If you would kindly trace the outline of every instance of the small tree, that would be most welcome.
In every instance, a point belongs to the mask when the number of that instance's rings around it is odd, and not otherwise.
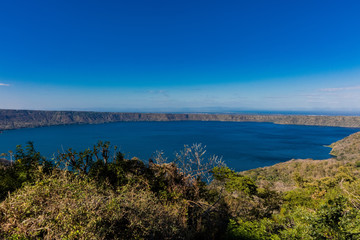
[[[153,158],[154,156],[154,159],[155,163],[161,165],[165,163],[168,163],[168,159],[165,155],[163,150],[158,151],[160,150],[157,151],[155,152]]]
[[[188,145],[184,145],[184,149],[176,154],[175,161],[179,169],[184,175],[189,176],[191,180],[201,180],[205,182],[210,182],[212,177],[211,170],[215,167],[226,166],[221,157],[214,155],[207,157],[206,154],[206,146],[204,146],[200,143],[196,143],[190,146]]]

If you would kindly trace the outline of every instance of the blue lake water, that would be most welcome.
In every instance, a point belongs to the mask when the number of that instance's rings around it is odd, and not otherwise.
[[[33,141],[37,150],[46,156],[51,156],[55,153],[71,147],[76,150],[83,150],[95,144],[100,140],[105,141],[110,141],[112,145],[117,145],[127,158],[136,157],[146,160],[152,157],[155,150],[163,150],[169,159],[173,159],[175,151],[180,151],[185,144],[201,143],[207,146],[207,153],[222,156],[228,166],[238,171],[266,166],[296,158],[302,158],[325,159],[330,157],[329,153],[331,149],[324,146],[330,144],[360,130],[348,128],[307,126],[285,125],[280,125],[269,123],[220,122],[120,122],[95,125],[68,125],[6,131],[0,134],[0,153],[15,149],[16,145],[25,145],[29,141]]]

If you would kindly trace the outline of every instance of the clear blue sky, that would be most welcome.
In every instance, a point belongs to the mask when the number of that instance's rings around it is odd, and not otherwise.
[[[0,108],[33,109],[65,109],[115,111],[228,111],[232,110],[303,111],[337,111],[360,112],[360,1],[288,1],[256,1],[217,1],[175,0],[87,1],[48,0],[44,1],[13,0],[0,2]]]

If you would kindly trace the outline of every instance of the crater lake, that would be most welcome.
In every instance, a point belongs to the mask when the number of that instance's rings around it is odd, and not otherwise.
[[[126,158],[137,157],[145,161],[153,157],[156,150],[163,151],[169,160],[173,160],[176,152],[182,151],[185,144],[201,143],[206,146],[207,154],[222,156],[226,164],[231,168],[238,171],[273,165],[277,163],[299,158],[326,159],[331,157],[329,153],[331,149],[326,146],[360,130],[356,128],[324,127],[315,126],[281,125],[270,123],[240,122],[193,122],[121,122],[91,125],[87,124],[81,125],[66,125],[5,131],[0,136],[0,153],[6,153],[10,150],[15,151],[17,145],[25,146],[28,141],[34,142],[35,148],[43,155],[50,158],[59,151],[62,152],[69,148],[80,151],[90,148],[99,141],[110,141],[111,145],[116,145]]]

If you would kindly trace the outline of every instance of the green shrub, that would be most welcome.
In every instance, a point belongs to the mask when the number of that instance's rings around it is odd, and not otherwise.
[[[257,187],[255,183],[251,178],[247,177],[235,172],[227,167],[215,167],[212,171],[214,179],[221,182],[224,182],[226,190],[230,192],[240,191],[250,195],[254,195],[257,191]]]
[[[53,164],[49,161],[42,157],[40,153],[36,151],[32,142],[29,142],[24,149],[19,145],[17,147],[14,155],[15,159],[14,163],[6,167],[0,168],[0,201],[2,200],[10,193],[21,187],[24,183],[31,183],[35,181],[40,175],[45,174],[50,174],[53,168]]]
[[[355,163],[355,167],[360,168],[360,161],[356,161]]]
[[[236,221],[232,220],[230,221],[226,237],[226,239],[233,240],[231,239],[254,240],[273,240],[280,239],[277,234],[271,233],[274,229],[274,224],[272,220],[268,219],[263,219],[260,221],[247,221],[240,219]]]

